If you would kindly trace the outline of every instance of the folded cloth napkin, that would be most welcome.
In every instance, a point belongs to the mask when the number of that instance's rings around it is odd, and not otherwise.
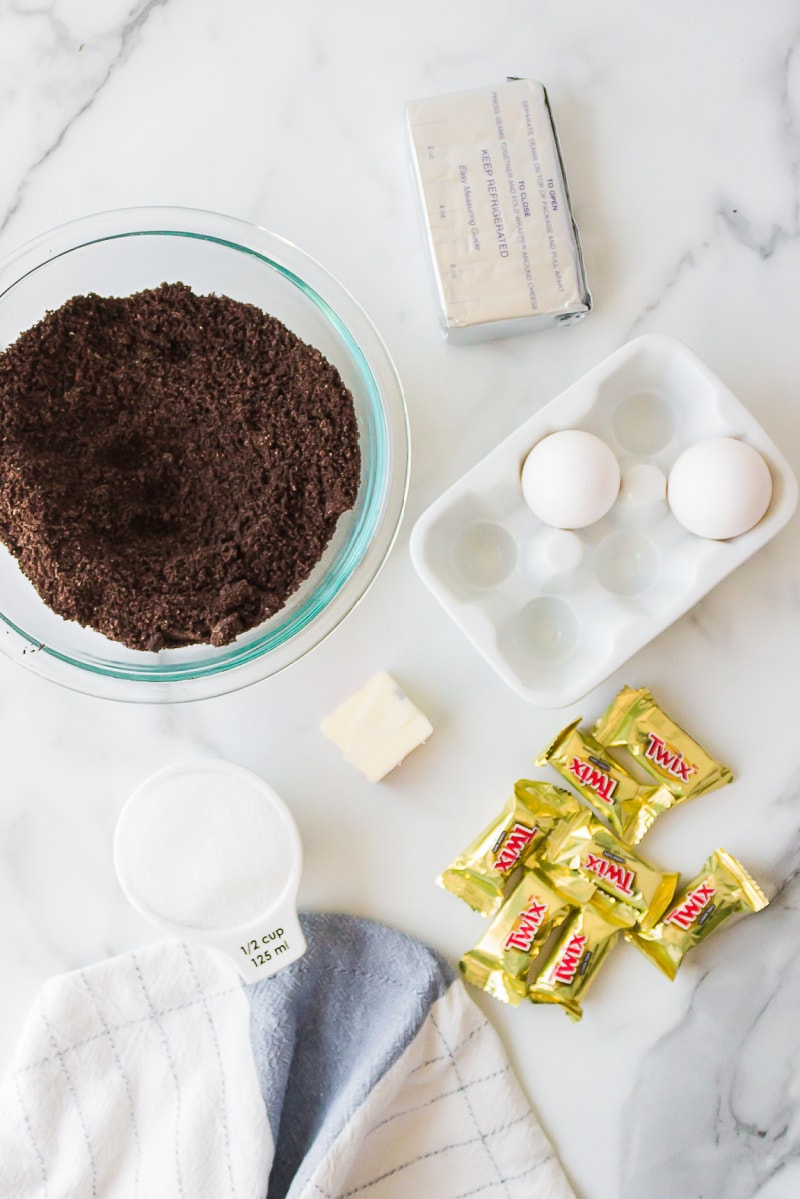
[[[226,958],[177,941],[166,941],[49,981],[39,995],[0,1091],[0,1196],[4,1199],[376,1199],[574,1199],[572,1191],[514,1076],[494,1031],[441,957],[403,934],[373,922],[341,915],[313,914],[302,918],[309,949],[302,959],[265,981],[246,986]]]

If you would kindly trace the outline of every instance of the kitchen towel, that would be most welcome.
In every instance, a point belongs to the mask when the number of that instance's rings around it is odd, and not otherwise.
[[[0,1091],[0,1195],[5,1199],[378,1199],[574,1199],[573,1192],[512,1071],[498,1037],[443,958],[405,935],[371,921],[342,915],[316,914],[301,917],[309,949],[301,960],[263,982],[245,986],[232,965],[212,951],[169,940],[49,981],[39,995]]]

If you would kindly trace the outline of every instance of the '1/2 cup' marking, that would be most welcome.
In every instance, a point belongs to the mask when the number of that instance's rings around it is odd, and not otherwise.
[[[241,952],[247,957],[255,967],[266,965],[274,959],[288,952],[289,947],[288,942],[284,939],[284,929],[279,927],[264,935],[260,939],[252,939],[240,947]]]

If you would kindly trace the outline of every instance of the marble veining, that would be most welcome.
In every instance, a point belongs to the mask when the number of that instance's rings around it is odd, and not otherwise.
[[[622,683],[645,684],[736,772],[733,785],[668,814],[644,843],[654,860],[691,875],[720,844],[742,858],[775,898],[765,913],[719,932],[669,983],[628,945],[611,955],[577,1027],[551,1009],[506,1009],[477,996],[509,1047],[516,1069],[582,1199],[793,1199],[800,1189],[800,974],[798,915],[800,517],[582,703],[561,712],[530,709],[491,672],[416,579],[408,557],[408,532],[418,513],[519,423],[633,335],[655,331],[681,337],[722,377],[799,469],[797,314],[800,267],[800,22],[792,0],[634,5],[624,0],[481,4],[476,0],[409,0],[393,9],[359,0],[298,0],[289,6],[248,0],[9,0],[0,9],[0,254],[60,223],[92,212],[141,204],[184,204],[254,220],[298,243],[337,275],[369,312],[387,341],[406,389],[413,435],[413,470],[406,522],[388,564],[362,604],[324,644],[284,674],[239,694],[183,708],[127,707],[69,694],[0,657],[0,1059],[6,1062],[24,1014],[45,977],[131,948],[155,935],[128,907],[114,880],[110,841],[119,806],[145,774],[181,758],[222,755],[263,773],[292,806],[306,848],[301,903],[381,918],[434,945],[454,961],[481,933],[475,915],[432,886],[435,875],[484,823],[556,730],[580,714],[593,721]],[[406,99],[500,80],[528,73],[547,84],[558,125],[596,309],[578,326],[475,347],[448,347],[439,335],[406,158],[402,113]],[[379,668],[390,670],[435,724],[432,738],[378,788],[361,781],[317,731],[320,720]]]
[[[121,22],[98,31],[90,24],[87,30],[79,20],[73,24],[69,10],[62,17],[61,10],[82,6],[61,6],[54,0],[48,6],[30,5],[19,0],[9,8],[15,17],[39,18],[31,42],[35,50],[35,59],[25,61],[25,86],[12,90],[10,98],[16,110],[15,115],[27,122],[35,112],[29,145],[17,135],[11,143],[12,148],[32,154],[16,184],[16,190],[10,193],[0,228],[0,234],[18,210],[31,177],[62,145],[73,125],[94,103],[116,68],[127,60],[136,37],[153,9],[162,7],[168,0],[147,0],[131,9],[127,4],[120,6]],[[36,88],[46,84],[48,98],[58,102],[38,109]],[[81,55],[79,72],[75,73],[76,55]],[[107,20],[113,13],[106,4],[104,14]],[[15,181],[10,173],[6,185],[11,187]],[[15,31],[12,24],[10,31],[12,41]]]
[[[796,1014],[800,1000],[800,949],[793,943],[800,897],[800,848],[797,844],[781,873],[782,880],[771,904],[758,924],[745,922],[730,930],[721,944],[707,950],[684,1017],[661,1036],[639,1063],[636,1079],[623,1112],[623,1126],[634,1131],[625,1149],[622,1194],[631,1197],[647,1194],[657,1197],[723,1195],[728,1199],[794,1194],[800,1179],[800,1049],[796,1029]],[[747,979],[742,978],[741,961],[748,961]],[[639,1119],[641,1111],[653,1111],[650,1119]]]

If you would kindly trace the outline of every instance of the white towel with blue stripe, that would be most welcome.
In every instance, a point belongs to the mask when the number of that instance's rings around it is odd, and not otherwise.
[[[223,957],[176,941],[164,942],[49,981],[36,1002],[0,1091],[0,1196],[4,1199],[362,1199],[574,1199],[573,1192],[511,1069],[499,1039],[443,958],[395,930],[355,917],[317,914],[302,917],[309,948],[303,959],[263,982],[246,986]]]

